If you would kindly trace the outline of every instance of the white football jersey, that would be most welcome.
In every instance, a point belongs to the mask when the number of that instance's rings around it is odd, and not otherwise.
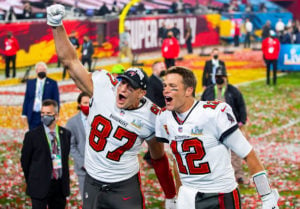
[[[156,135],[159,140],[168,142],[176,160],[181,181],[183,185],[194,188],[203,193],[227,193],[233,191],[237,185],[234,175],[234,171],[231,164],[231,157],[229,148],[222,143],[223,139],[237,129],[239,129],[231,108],[228,104],[217,101],[203,102],[205,101],[197,101],[189,111],[184,121],[179,121],[175,112],[162,110],[156,121]]]
[[[88,121],[90,125],[87,136],[85,152],[85,167],[89,175],[98,180],[104,182],[112,183],[128,179],[137,173],[139,169],[138,157],[137,156],[144,140],[148,140],[154,137],[156,114],[161,110],[149,100],[145,99],[144,103],[137,109],[133,110],[126,110],[117,108],[116,103],[116,91],[118,83],[108,71],[102,70],[93,73],[92,77],[94,90],[93,95],[90,101],[90,107]]]

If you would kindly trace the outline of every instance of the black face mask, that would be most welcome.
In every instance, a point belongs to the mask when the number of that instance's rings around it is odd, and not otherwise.
[[[165,76],[166,72],[165,70],[164,70],[160,72],[159,77],[161,77]]]
[[[213,57],[214,59],[218,59],[218,55],[214,55]]]
[[[216,82],[219,86],[220,85],[224,83],[224,79],[221,77],[216,77]]]
[[[42,79],[46,77],[46,72],[40,72],[36,75],[41,79]]]
[[[168,35],[168,38],[172,38],[172,36]]]

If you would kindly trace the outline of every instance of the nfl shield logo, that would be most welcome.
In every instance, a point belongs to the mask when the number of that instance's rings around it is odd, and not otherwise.
[[[122,116],[126,113],[122,110],[120,112],[121,117]]]
[[[178,131],[181,132],[183,131],[183,127],[179,126],[181,127],[178,127]]]

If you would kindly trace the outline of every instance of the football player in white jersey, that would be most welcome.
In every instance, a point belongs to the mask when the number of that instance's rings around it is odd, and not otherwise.
[[[156,125],[156,135],[158,140],[169,144],[176,160],[179,173],[182,184],[179,190],[177,201],[177,209],[220,209],[225,208],[236,209],[241,208],[240,198],[231,163],[230,150],[234,151],[239,156],[245,159],[251,173],[258,192],[262,200],[263,209],[274,209],[278,208],[277,203],[279,195],[276,189],[273,190],[270,188],[266,172],[252,147],[245,138],[239,129],[231,108],[228,104],[217,101],[206,102],[202,101],[196,101],[195,97],[196,79],[192,71],[183,67],[171,67],[166,73],[164,80],[164,88],[163,93],[165,98],[166,106],[157,118]]]
[[[173,178],[164,149],[163,144],[157,142],[154,137],[155,125],[155,120],[160,109],[149,100],[145,98],[147,83],[147,76],[140,68],[131,68],[118,77],[122,80],[119,82],[109,73],[105,70],[99,71],[89,74],[77,57],[75,51],[68,38],[62,23],[62,19],[65,13],[63,5],[53,5],[47,8],[47,24],[51,26],[58,56],[61,62],[69,70],[69,74],[81,90],[88,93],[91,97],[90,108],[88,119],[90,126],[87,137],[85,156],[85,168],[87,172],[84,189],[83,208],[137,209],[141,209],[145,207],[144,199],[140,188],[139,165],[137,156],[143,141],[147,141],[152,159],[152,163],[159,181],[162,187],[166,197],[166,208],[171,209],[175,208],[174,198],[176,194]]]

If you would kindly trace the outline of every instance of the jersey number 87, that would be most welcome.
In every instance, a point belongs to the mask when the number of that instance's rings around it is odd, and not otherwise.
[[[108,138],[112,135],[111,139],[122,140],[123,138],[127,139],[127,142],[123,145],[111,152],[109,151],[106,156],[107,158],[112,160],[115,161],[120,161],[120,157],[128,150],[132,148],[137,138],[137,134],[136,134],[125,129],[119,126],[113,134],[111,134],[112,129],[112,126],[111,121],[100,115],[96,115],[98,116],[95,116],[91,125],[91,129],[89,137],[89,143],[92,148],[97,152],[103,151],[104,150],[107,143],[107,138]],[[102,130],[97,130],[100,125],[102,126]]]

